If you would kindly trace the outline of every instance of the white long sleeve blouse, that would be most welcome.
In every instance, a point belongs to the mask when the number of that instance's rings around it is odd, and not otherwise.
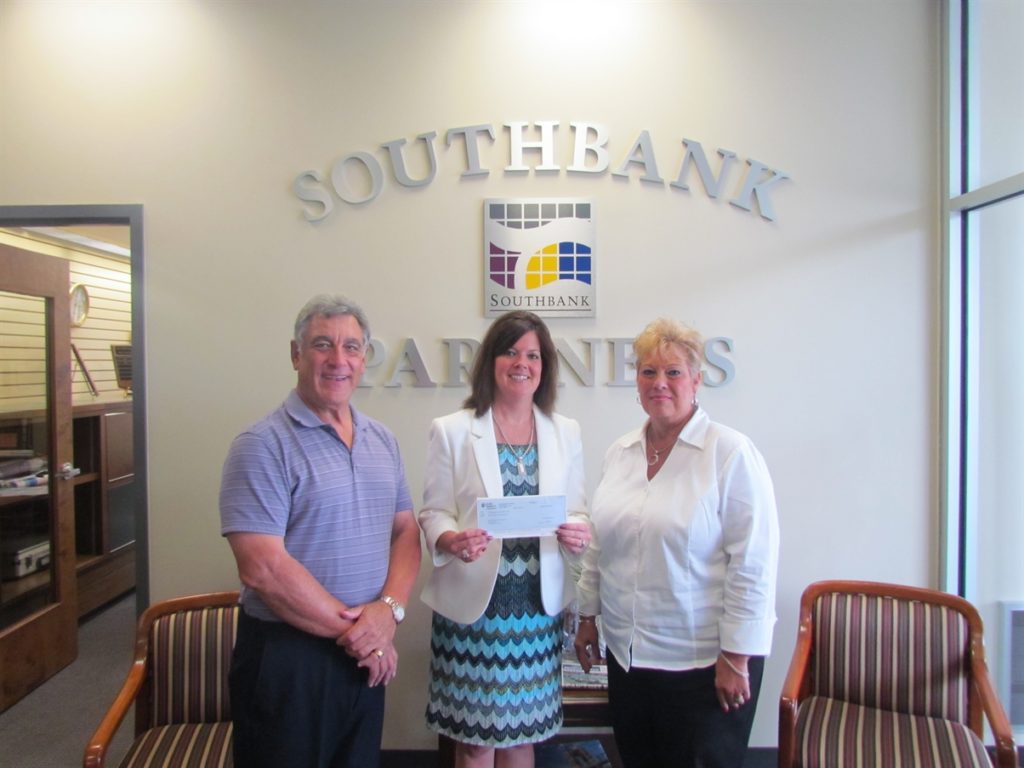
[[[682,431],[660,471],[648,481],[644,427],[616,439],[607,452],[590,514],[595,533],[591,548],[584,555],[578,590],[581,615],[601,614],[604,641],[621,665],[670,670],[684,670],[712,665],[720,649],[749,655],[768,655],[774,625],[779,533],[773,486],[762,456],[747,436],[710,420],[699,408]]]

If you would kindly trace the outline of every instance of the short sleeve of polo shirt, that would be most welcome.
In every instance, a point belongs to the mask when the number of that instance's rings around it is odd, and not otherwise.
[[[291,503],[291,497],[281,453],[272,449],[263,435],[247,430],[233,441],[224,465],[220,493],[221,535],[243,532],[282,536],[286,533]]]

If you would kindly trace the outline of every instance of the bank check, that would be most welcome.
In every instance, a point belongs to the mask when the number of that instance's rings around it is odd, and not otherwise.
[[[566,497],[562,495],[537,495],[478,499],[477,505],[478,527],[499,538],[510,538],[554,535],[557,527],[566,521]]]

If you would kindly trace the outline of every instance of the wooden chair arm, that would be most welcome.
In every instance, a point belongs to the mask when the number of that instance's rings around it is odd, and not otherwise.
[[[139,620],[137,624],[134,654],[132,665],[121,688],[100,724],[88,742],[83,759],[83,768],[103,768],[106,758],[106,754],[115,735],[146,681],[148,672],[147,668],[149,651],[149,629],[152,623],[149,610]]]
[[[812,643],[811,621],[809,614],[801,617],[794,650],[786,677],[781,690],[779,709],[778,765],[782,768],[794,765],[796,753],[796,730],[799,702],[806,697],[809,687],[808,669],[810,662]]]
[[[133,704],[145,680],[147,672],[145,658],[135,660],[121,689],[95,732],[90,739],[84,755],[83,768],[101,768],[105,765],[106,753],[113,738]]]
[[[1007,715],[993,688],[983,654],[974,653],[971,659],[971,673],[973,684],[995,740],[996,760],[996,768],[1018,768],[1019,764],[1011,726]]]

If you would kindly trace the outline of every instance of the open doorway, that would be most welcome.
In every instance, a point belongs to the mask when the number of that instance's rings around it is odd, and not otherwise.
[[[21,238],[33,251],[59,250],[74,260],[69,288],[72,318],[81,322],[79,344],[75,344],[76,329],[72,329],[73,428],[77,463],[80,455],[97,480],[93,488],[87,481],[76,484],[76,505],[83,513],[76,515],[76,547],[79,558],[81,614],[97,608],[130,583],[136,591],[137,612],[149,604],[145,391],[143,301],[143,238],[141,205],[77,205],[73,206],[0,206],[0,234],[8,238]]]

